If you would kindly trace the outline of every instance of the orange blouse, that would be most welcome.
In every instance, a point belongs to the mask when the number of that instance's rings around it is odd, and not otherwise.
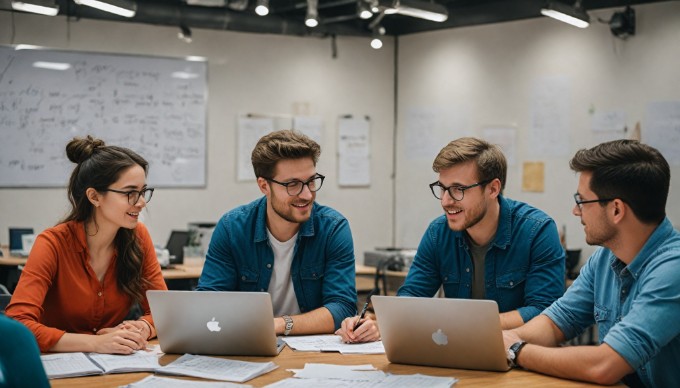
[[[87,246],[84,225],[80,222],[70,221],[45,230],[36,239],[9,305],[6,309],[6,315],[20,321],[32,331],[36,338],[41,351],[45,352],[52,348],[66,332],[71,333],[96,334],[99,329],[117,326],[126,317],[132,304],[132,298],[119,289],[116,280],[116,264],[117,254],[113,257],[101,283],[89,263],[89,250]],[[142,290],[155,289],[167,290],[167,286],[164,281],[151,238],[145,226],[140,222],[135,230],[143,254],[142,277],[151,282]],[[145,295],[141,305],[144,314],[142,318],[153,325],[148,302]]]

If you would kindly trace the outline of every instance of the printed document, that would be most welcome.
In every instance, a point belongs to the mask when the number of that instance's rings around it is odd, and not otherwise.
[[[139,381],[122,387],[120,388],[237,388],[235,387],[244,388],[250,388],[253,386],[247,385],[237,384],[226,382],[200,381],[195,381],[171,378],[155,376],[149,376]]]
[[[169,364],[156,370],[158,373],[197,377],[215,380],[225,381],[244,382],[276,369],[278,366],[272,362],[250,362],[196,355],[186,354]]]
[[[289,347],[298,351],[304,351],[327,352],[336,351],[345,354],[384,354],[385,350],[382,341],[363,343],[349,344],[342,342],[341,337],[336,335],[311,335],[309,336],[296,336],[283,338]]]

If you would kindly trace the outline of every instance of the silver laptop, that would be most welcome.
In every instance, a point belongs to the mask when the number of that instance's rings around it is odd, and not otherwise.
[[[204,355],[273,356],[277,355],[284,345],[283,341],[278,341],[275,332],[273,320],[273,312],[270,295],[264,292],[223,292],[201,291],[171,291],[149,290],[147,294],[161,349],[167,353],[186,353]]]
[[[387,358],[390,362],[397,363],[466,369],[498,371],[505,371],[509,369],[504,346],[497,303],[491,300],[472,300],[464,299],[373,296],[372,300]]]

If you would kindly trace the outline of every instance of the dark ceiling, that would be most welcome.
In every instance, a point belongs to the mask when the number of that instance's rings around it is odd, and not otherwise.
[[[75,19],[86,18],[125,21],[135,23],[178,26],[185,25],[191,28],[215,29],[257,33],[322,36],[335,35],[367,36],[371,34],[371,23],[376,19],[361,20],[357,15],[357,0],[318,0],[319,26],[312,28],[305,27],[304,22],[307,5],[307,0],[270,0],[270,14],[264,17],[254,14],[255,0],[225,0],[223,6],[188,5],[191,1],[218,2],[223,0],[137,0],[137,14],[132,18],[128,19],[76,4],[71,0],[56,0],[60,7],[59,14],[70,16]],[[401,35],[427,31],[540,17],[540,10],[547,0],[432,0],[448,8],[449,17],[447,21],[439,23],[402,15],[385,15],[380,22],[388,35]],[[583,7],[588,10],[617,7],[623,8],[627,5],[660,2],[651,0],[582,0]],[[11,10],[11,0],[0,0],[0,9]],[[568,3],[572,0],[561,0]]]

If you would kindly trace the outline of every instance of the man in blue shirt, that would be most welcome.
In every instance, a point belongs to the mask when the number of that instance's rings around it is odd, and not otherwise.
[[[2,313],[0,313],[0,355],[0,388],[25,387],[49,387],[50,385],[40,358],[40,352],[35,338],[32,332],[22,324],[7,317]]]
[[[555,376],[604,384],[611,384],[621,381],[630,386],[663,387],[677,386],[680,379],[678,364],[680,357],[680,246],[680,235],[664,215],[670,182],[670,168],[662,154],[650,146],[631,140],[616,140],[578,151],[569,164],[580,175],[573,213],[581,219],[588,244],[600,246],[580,271],[580,275],[563,296],[540,315],[522,327],[504,333],[505,344],[511,351],[507,355],[515,364],[527,369]],[[600,345],[559,347],[560,342],[578,335],[595,322],[598,326]]]
[[[502,328],[517,327],[534,317],[564,293],[565,253],[561,245],[555,222],[545,213],[526,204],[508,199],[501,195],[505,185],[507,166],[506,160],[500,148],[480,139],[468,137],[454,140],[443,148],[433,162],[433,170],[439,174],[439,180],[429,185],[433,195],[440,200],[445,214],[434,220],[425,232],[404,284],[398,291],[399,296],[433,297],[442,286],[446,298],[492,299],[498,303]],[[338,332],[346,342],[361,342],[379,339],[379,333],[374,321],[366,320],[354,331],[355,316],[346,320]]]
[[[347,220],[339,212],[315,202],[316,193],[321,187],[325,177],[316,171],[316,164],[320,154],[320,146],[308,137],[294,131],[286,130],[271,133],[261,138],[256,145],[251,158],[260,191],[265,195],[261,198],[227,212],[220,220],[213,233],[198,286],[198,290],[223,291],[258,291],[271,293],[276,334],[295,335],[322,333],[331,333],[340,326],[342,320],[356,313],[355,266],[353,241]]]

